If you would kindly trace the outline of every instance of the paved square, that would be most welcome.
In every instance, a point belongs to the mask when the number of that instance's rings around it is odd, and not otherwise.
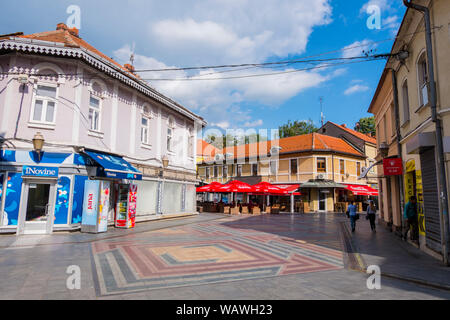
[[[283,221],[291,217],[280,217],[271,221],[272,225],[264,224],[264,217],[245,217],[231,217],[224,220],[208,222],[148,232],[142,234],[95,242],[91,245],[96,283],[97,294],[102,296],[152,290],[164,288],[188,286],[276,276],[343,269],[343,256],[339,243],[339,233],[324,234],[324,230],[317,229],[317,223],[309,224],[304,221]],[[314,236],[314,228],[319,232],[322,243],[313,243],[320,238]],[[299,235],[304,235],[313,240],[297,238]]]

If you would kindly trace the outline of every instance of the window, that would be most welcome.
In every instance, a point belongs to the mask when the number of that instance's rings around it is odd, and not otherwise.
[[[408,85],[407,80],[406,79],[402,86],[402,90],[403,108],[403,123],[405,123],[410,120],[409,107]]]
[[[206,167],[206,178],[209,179],[210,175],[210,167]]]
[[[345,164],[344,160],[340,160],[340,174],[345,174]]]
[[[38,85],[36,91],[32,111],[32,121],[37,122],[54,124],[55,122],[56,101],[57,93],[57,88],[52,86]]]
[[[218,176],[218,167],[216,166],[213,167],[214,174],[214,178],[217,178]]]
[[[258,165],[259,164],[256,163],[252,164],[252,172],[253,176],[257,176],[258,174]]]
[[[317,172],[326,172],[326,158],[317,158]]]
[[[242,165],[237,165],[237,176],[240,177],[242,176]]]
[[[143,116],[141,120],[141,142],[144,144],[149,144],[149,120],[147,117]]]
[[[277,162],[275,161],[270,161],[270,175],[276,175],[277,173]]]
[[[173,136],[174,126],[175,126],[173,118],[169,118],[168,124],[167,135],[167,150],[169,151],[173,151]]]
[[[297,174],[298,170],[297,161],[297,159],[291,159],[290,162],[291,174]]]
[[[357,176],[360,176],[361,174],[361,163],[359,162],[357,162],[356,166],[357,164]]]
[[[194,137],[193,130],[190,128],[188,131],[188,149],[187,147],[188,153],[188,157],[193,157],[194,149]]]
[[[373,160],[369,160],[369,167],[371,167],[374,163],[374,161]],[[376,166],[372,167],[370,170],[370,173],[374,173],[374,167]]]
[[[418,76],[419,91],[420,101],[420,106],[425,106],[428,102],[428,72],[427,68],[426,55],[424,51],[420,57],[417,64]]]
[[[224,166],[223,167],[223,172],[222,170],[223,174],[223,177],[226,178],[228,177],[228,166],[226,165]]]
[[[95,131],[100,131],[100,104],[101,100],[98,98],[91,95],[90,98],[89,110],[89,114],[90,130]]]

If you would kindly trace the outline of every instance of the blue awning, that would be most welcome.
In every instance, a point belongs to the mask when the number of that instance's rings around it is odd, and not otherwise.
[[[84,152],[96,163],[101,167],[97,167],[97,176],[110,178],[123,179],[138,180],[142,180],[142,173],[121,157],[103,153],[86,150]]]

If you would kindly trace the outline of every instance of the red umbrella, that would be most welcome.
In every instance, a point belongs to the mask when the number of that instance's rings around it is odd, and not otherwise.
[[[215,188],[214,192],[232,193],[230,192],[237,193],[247,193],[252,192],[253,188],[248,184],[237,180],[233,180],[222,186]]]
[[[267,182],[260,182],[252,187],[253,189],[252,193],[264,194],[283,195],[287,195],[288,191],[284,189],[278,187]]]
[[[209,184],[201,187],[196,188],[196,192],[200,193],[201,192],[215,192],[215,189],[221,186],[222,186],[222,184],[218,182],[213,182]]]

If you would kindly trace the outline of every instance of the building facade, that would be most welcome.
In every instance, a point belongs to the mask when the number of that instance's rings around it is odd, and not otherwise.
[[[379,150],[381,145],[386,145],[388,149],[387,153],[383,158],[396,158],[401,157],[401,150],[397,133],[396,112],[394,102],[394,98],[392,76],[393,74],[391,70],[385,69],[382,76],[370,106],[368,112],[373,113],[375,117],[375,121],[377,137],[377,147]],[[381,152],[378,152],[375,159],[378,164],[379,180],[379,211],[381,220],[386,226],[390,227],[394,230],[401,233],[403,224],[402,204],[402,176],[384,176],[382,163],[383,159]]]
[[[221,150],[212,157],[205,156],[205,160],[198,164],[198,178],[207,183],[215,182],[226,183],[231,180],[239,180],[252,185],[263,181],[278,185],[300,185],[301,196],[297,196],[296,200],[308,203],[309,211],[334,211],[336,203],[348,199],[349,193],[345,186],[368,186],[357,179],[366,160],[366,156],[342,139],[314,133],[271,141],[228,147]],[[302,189],[301,185],[311,181],[318,182],[317,187]]]
[[[0,138],[1,144],[0,167],[0,224],[5,232],[32,233],[46,224],[47,232],[79,228],[82,217],[85,180],[101,180],[109,182],[109,221],[113,221],[120,184],[137,186],[136,222],[170,214],[195,213],[196,155],[196,134],[206,123],[202,118],[153,89],[136,75],[131,65],[122,66],[81,39],[76,29],[69,29],[65,24],[59,24],[56,30],[28,35],[18,34],[0,36]],[[37,136],[43,136],[45,142],[41,153],[36,148],[32,140]],[[33,174],[52,171],[53,175]],[[25,171],[30,166],[33,170]]]
[[[394,73],[393,81],[394,105],[398,106],[398,117],[397,122],[403,167],[404,197],[406,203],[413,194],[417,197],[419,205],[419,219],[420,247],[431,254],[443,258],[445,250],[446,240],[444,236],[449,232],[445,217],[448,217],[448,193],[443,192],[445,187],[449,188],[450,152],[450,92],[447,87],[450,80],[450,30],[448,26],[450,22],[450,3],[445,0],[417,0],[412,3],[427,8],[430,14],[431,34],[430,46],[427,47],[424,14],[412,8],[407,9],[391,52],[392,55],[385,67]],[[443,149],[443,161],[439,161],[441,154],[438,147],[437,134],[438,129],[436,122],[440,121]],[[436,87],[436,114],[432,110],[432,81]],[[432,57],[427,56],[427,49],[432,49]],[[430,69],[434,71],[434,80],[430,76]],[[444,184],[439,183],[441,178],[445,180]],[[435,65],[433,69],[430,65],[430,61]],[[387,122],[394,121],[387,117]],[[444,170],[439,166],[443,163]]]

